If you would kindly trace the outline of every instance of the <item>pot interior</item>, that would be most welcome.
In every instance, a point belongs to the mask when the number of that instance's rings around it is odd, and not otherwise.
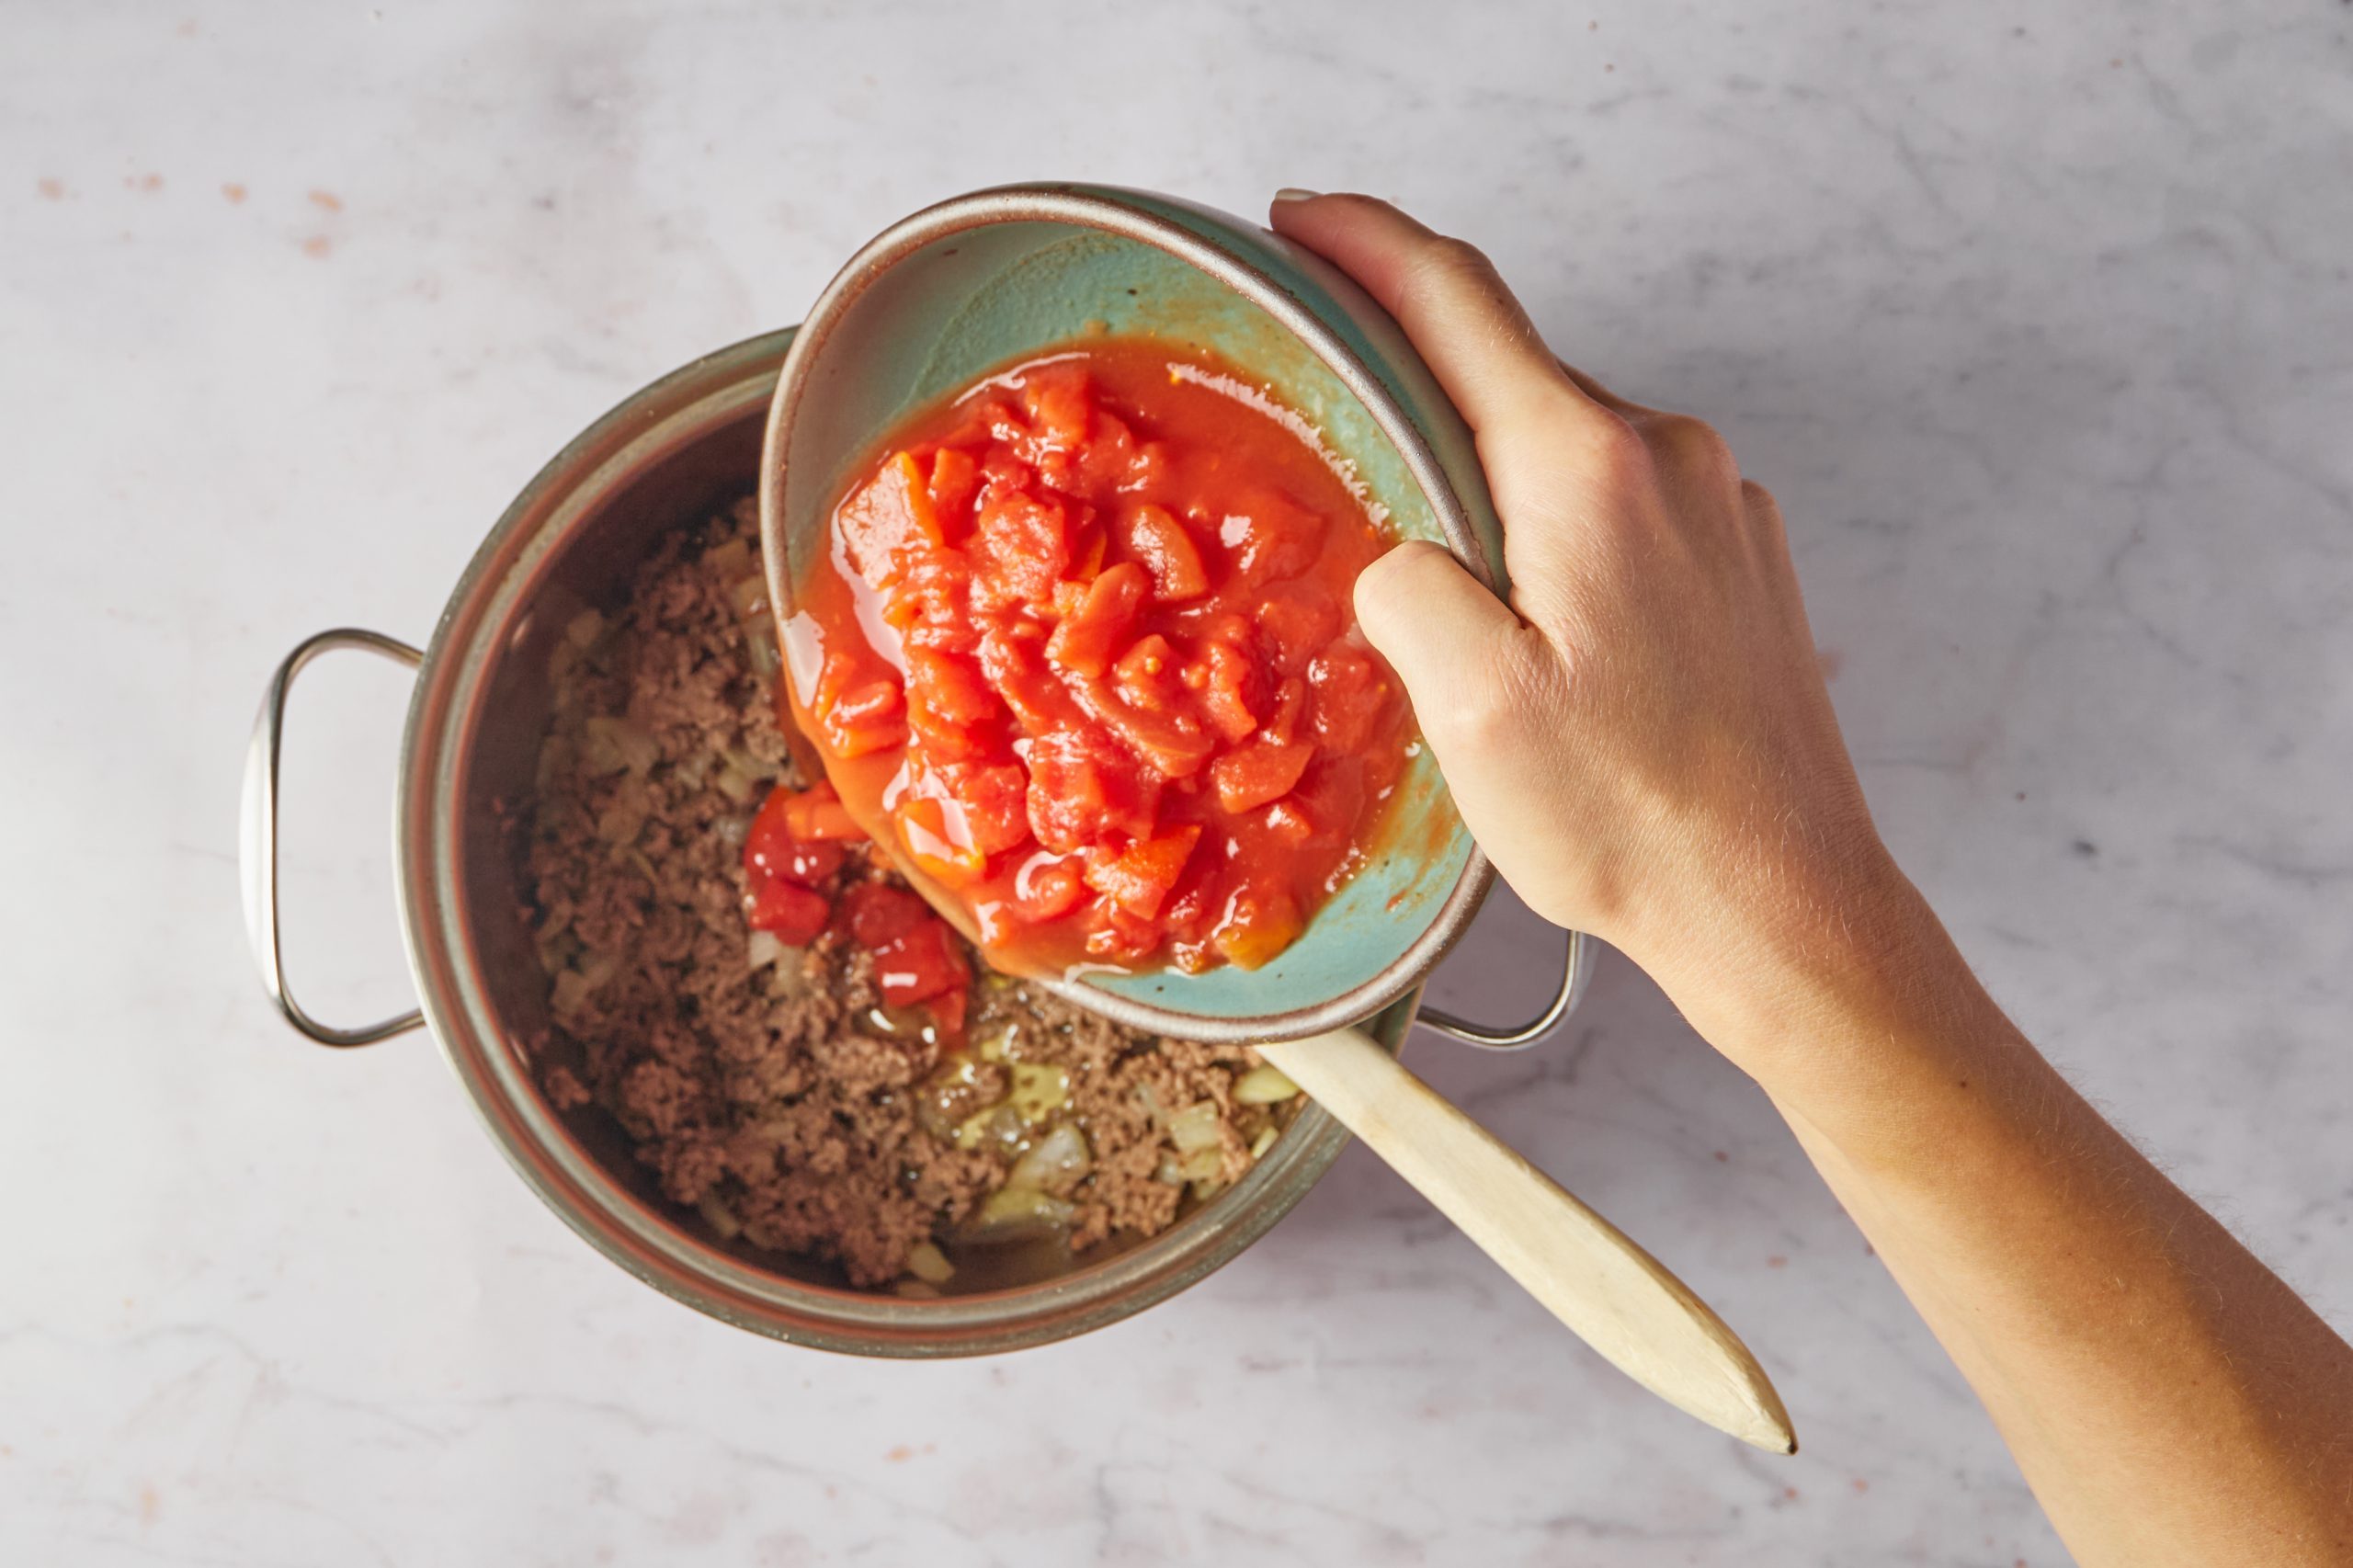
[[[752,491],[761,440],[760,409],[756,405],[685,440],[607,489],[548,548],[537,563],[530,611],[519,619],[489,671],[484,714],[495,719],[475,726],[468,756],[462,881],[465,921],[478,957],[481,983],[510,1041],[532,1041],[529,1071],[535,1086],[548,1068],[562,1066],[587,1077],[578,1045],[551,1023],[549,984],[532,938],[534,898],[529,863],[539,749],[550,729],[554,695],[549,673],[555,645],[574,616],[590,608],[615,617],[626,607],[637,570],[675,533],[693,529]],[[847,1289],[839,1269],[830,1263],[768,1252],[721,1237],[701,1216],[664,1198],[653,1171],[636,1159],[631,1139],[607,1109],[594,1103],[562,1111],[541,1100],[580,1153],[647,1211],[690,1233],[698,1245],[732,1256],[748,1267],[811,1285]]]
[[[1289,1210],[1337,1154],[1346,1134],[1312,1104],[1244,1179],[1149,1241],[1104,1244],[1074,1263],[1058,1244],[1001,1248],[994,1258],[961,1267],[950,1293],[938,1301],[909,1301],[849,1288],[836,1266],[722,1238],[699,1213],[667,1200],[619,1123],[598,1104],[558,1111],[540,1087],[548,1066],[580,1068],[576,1048],[551,1025],[548,984],[533,938],[533,893],[528,864],[539,753],[552,716],[551,653],[569,623],[585,608],[611,615],[626,603],[637,569],[676,531],[696,528],[753,488],[767,404],[784,334],[716,354],[640,392],[560,453],[515,503],[462,578],[438,627],[411,714],[402,800],[403,892],[414,965],[429,1022],[505,1153],[558,1213],[608,1256],[663,1290],[738,1325],[801,1342],[871,1354],[933,1357],[998,1349],[1064,1336],[1140,1310],[1226,1262]],[[1411,1025],[1413,996],[1367,1024],[1392,1050]]]

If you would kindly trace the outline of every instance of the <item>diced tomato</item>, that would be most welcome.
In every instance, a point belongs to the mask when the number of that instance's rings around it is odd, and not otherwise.
[[[1088,587],[1080,607],[1056,628],[1047,646],[1047,658],[1062,666],[1086,676],[1100,676],[1108,668],[1149,589],[1149,580],[1143,569],[1132,562],[1122,562],[1102,571]]]
[[[1170,779],[1183,778],[1196,773],[1215,748],[1215,737],[1192,714],[1171,708],[1149,709],[1128,704],[1111,682],[1093,680],[1076,683],[1088,699],[1088,708],[1095,718],[1160,774]]]
[[[1281,744],[1260,740],[1219,757],[1210,766],[1210,775],[1223,810],[1237,815],[1282,798],[1295,788],[1313,757],[1315,748],[1303,743]]]
[[[1130,557],[1142,565],[1153,580],[1155,599],[1176,602],[1197,598],[1209,590],[1209,579],[1198,547],[1184,524],[1164,507],[1147,503],[1130,508],[1120,519],[1120,544]]]
[[[832,903],[821,893],[779,878],[755,879],[755,889],[746,899],[746,918],[750,927],[773,933],[779,939],[790,946],[805,946],[825,928],[832,915]]]
[[[1287,674],[1301,672],[1346,628],[1347,619],[1333,593],[1313,581],[1302,580],[1280,584],[1266,591],[1254,618],[1274,655],[1276,665]]]
[[[772,806],[779,793],[784,797],[783,813],[786,830],[795,838],[803,841],[863,841],[866,835],[844,806],[829,779],[821,778],[807,790],[796,793],[779,789],[769,797]]]
[[[993,440],[1007,448],[1025,445],[1033,438],[1028,417],[1000,398],[992,398],[982,406],[982,426]]]
[[[938,765],[931,770],[932,775],[962,810],[971,843],[984,857],[991,857],[1016,846],[1029,838],[1030,831],[1027,812],[1027,775],[1017,763],[990,764],[967,762]]]
[[[925,1003],[933,1014],[940,1045],[952,1050],[963,1044],[971,992],[968,981],[940,993]]]
[[[893,813],[901,843],[910,859],[926,874],[952,888],[961,888],[978,880],[985,870],[986,857],[971,843],[961,808],[931,797],[917,797],[902,801]]]
[[[1287,744],[1292,741],[1305,711],[1306,689],[1304,682],[1296,676],[1287,676],[1276,683],[1270,707],[1256,733],[1258,742]]]
[[[969,662],[927,647],[907,649],[906,699],[908,725],[931,755],[952,760],[978,756],[990,749],[990,737],[983,732],[1005,714],[1005,707]]]
[[[925,474],[909,453],[896,452],[873,478],[846,499],[835,516],[835,529],[846,544],[852,566],[873,586],[887,587],[901,575],[905,556],[941,546],[944,541]]]
[[[901,934],[872,946],[876,984],[886,1005],[905,1006],[926,1001],[968,984],[969,971],[945,922],[927,913]]]
[[[970,552],[975,564],[972,597],[976,608],[994,609],[1048,602],[1055,582],[1066,573],[1070,559],[1066,510],[1058,503],[1043,502],[1021,493],[992,493],[983,501]]]
[[[1017,900],[981,896],[971,903],[970,907],[977,931],[977,941],[983,950],[996,949],[1018,937],[1022,926],[1022,917]]]
[[[826,737],[836,756],[850,759],[898,744],[905,734],[904,723],[895,717],[900,705],[899,690],[894,683],[877,681],[853,690],[824,716]]]
[[[838,757],[857,757],[897,744],[904,737],[904,698],[897,681],[890,676],[871,674],[846,653],[836,650],[826,654],[813,707],[827,744]]]
[[[1268,830],[1284,842],[1296,846],[1308,843],[1314,836],[1314,824],[1302,806],[1291,800],[1280,800],[1267,807],[1263,819]]]
[[[1219,535],[1235,576],[1247,584],[1261,585],[1297,576],[1313,567],[1322,547],[1325,527],[1324,516],[1299,506],[1277,491],[1265,489],[1246,494],[1235,508],[1226,513],[1220,525]]]
[[[822,887],[838,874],[846,860],[847,853],[841,842],[830,840],[811,840],[794,843],[776,869],[776,874],[801,885],[814,888]]]
[[[1081,493],[1098,499],[1109,497],[1128,483],[1136,457],[1136,439],[1128,422],[1098,406],[1091,413],[1086,438],[1074,455],[1072,475]]]
[[[1134,844],[1119,854],[1090,861],[1084,878],[1089,886],[1140,920],[1153,921],[1178,879],[1203,829],[1196,823]]]
[[[1371,654],[1341,643],[1328,648],[1308,665],[1310,724],[1319,742],[1329,750],[1353,752],[1363,747],[1381,721],[1392,689]]]
[[[1022,399],[1035,432],[1050,445],[1066,449],[1078,448],[1087,439],[1091,402],[1089,382],[1084,372],[1057,367],[1032,372],[1025,378]]]
[[[1211,939],[1226,960],[1245,969],[1257,970],[1290,945],[1302,926],[1295,901],[1287,892],[1247,890],[1233,895],[1225,918]]]
[[[1125,482],[1119,487],[1125,492],[1149,494],[1161,492],[1172,479],[1174,460],[1167,442],[1147,439],[1139,442]]]
[[[1159,782],[1086,730],[1068,730],[1036,737],[1027,756],[1029,776],[1026,805],[1031,830],[1041,846],[1062,853],[1098,845],[1114,836],[1134,839],[1152,835],[1159,792]]]
[[[810,814],[802,795],[780,786],[770,792],[747,832],[742,855],[746,872],[756,888],[778,879],[807,888],[821,888],[840,871],[847,855],[839,839],[801,833],[795,826],[796,817],[804,819]],[[843,811],[836,800],[824,802],[834,812]]]
[[[1222,899],[1218,887],[1217,869],[1222,858],[1214,848],[1208,853],[1196,853],[1189,860],[1157,916],[1160,924],[1174,937],[1189,939],[1206,933],[1212,915],[1222,906]]]
[[[1360,758],[1347,753],[1321,752],[1308,769],[1290,801],[1306,821],[1310,844],[1327,846],[1344,844],[1350,827],[1360,816],[1366,801],[1365,769]]]
[[[1385,544],[1381,528],[1321,452],[1231,368],[1163,339],[1091,340],[1014,371],[910,422],[854,483],[835,512],[835,543],[798,583],[792,697],[833,777],[871,820],[890,819],[890,850],[960,901],[986,948],[1044,973],[1087,955],[1133,964],[1161,954],[1184,970],[1267,961],[1366,856],[1405,762],[1408,715],[1392,676],[1348,631],[1352,584]],[[883,957],[894,1002],[938,981],[942,1031],[951,1031],[964,994],[938,979],[964,949],[919,902],[888,890],[844,894],[836,924]],[[817,832],[843,805],[811,790],[782,837],[766,836],[753,886],[806,877],[821,893],[839,881],[844,836]]]
[[[926,486],[948,542],[953,542],[953,535],[946,525],[948,519],[964,517],[980,488],[979,467],[970,452],[956,447],[943,446],[935,452]]]
[[[969,562],[960,551],[947,550],[902,558],[905,566],[881,607],[881,619],[899,632],[903,642],[910,646],[964,653],[971,650],[977,637],[967,611],[971,577]]]
[[[1175,709],[1184,689],[1178,677],[1176,654],[1165,638],[1155,631],[1139,639],[1113,664],[1113,686],[1120,699],[1130,707],[1159,713]]]
[[[1069,526],[1071,564],[1068,570],[1070,581],[1081,585],[1091,584],[1100,574],[1105,564],[1108,543],[1107,532],[1096,518],[1093,508],[1081,504],[1071,519]]]
[[[1201,695],[1203,711],[1219,733],[1228,743],[1239,742],[1254,733],[1259,722],[1256,705],[1264,703],[1264,673],[1236,640],[1219,637],[1209,642],[1203,651],[1206,676]]]
[[[1134,963],[1151,955],[1159,945],[1163,935],[1152,921],[1135,916],[1115,903],[1102,906],[1099,923],[1090,929],[1085,940],[1085,949],[1090,957]]]
[[[1018,870],[1015,882],[1016,906],[1021,917],[1035,924],[1057,919],[1072,912],[1085,896],[1086,890],[1080,872],[1070,861],[1043,852],[1028,859]]]
[[[877,881],[863,881],[849,887],[840,901],[840,916],[853,941],[873,949],[904,935],[922,919],[935,918],[920,898],[911,892]]]

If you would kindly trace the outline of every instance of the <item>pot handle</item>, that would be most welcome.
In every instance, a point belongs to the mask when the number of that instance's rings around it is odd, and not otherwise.
[[[1573,1011],[1580,1001],[1593,968],[1594,939],[1579,931],[1568,931],[1562,975],[1554,995],[1543,1012],[1525,1025],[1506,1030],[1495,1030],[1438,1009],[1424,1007],[1414,1021],[1461,1042],[1492,1050],[1517,1051],[1534,1044]]]
[[[316,656],[337,648],[363,648],[414,669],[422,665],[422,651],[386,635],[346,627],[315,633],[296,646],[278,666],[265,693],[247,755],[244,777],[240,862],[248,938],[265,990],[291,1026],[313,1041],[334,1048],[362,1047],[419,1027],[423,1020],[419,1009],[357,1028],[339,1028],[317,1021],[300,1006],[287,985],[282,969],[278,880],[278,778],[286,700],[295,676]]]

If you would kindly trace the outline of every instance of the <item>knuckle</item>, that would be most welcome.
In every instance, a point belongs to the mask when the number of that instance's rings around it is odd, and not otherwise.
[[[1522,740],[1532,732],[1539,698],[1540,674],[1531,665],[1525,637],[1499,638],[1476,662],[1466,662],[1437,711],[1420,715],[1424,726],[1442,753],[1491,756]]]
[[[1729,492],[1739,484],[1739,469],[1729,444],[1716,428],[1695,417],[1679,415],[1661,415],[1651,422],[1650,437],[1667,467],[1685,478]]]
[[[1605,488],[1618,490],[1648,485],[1656,478],[1654,450],[1642,433],[1623,415],[1606,409],[1588,423],[1584,457],[1587,467]]]
[[[1363,569],[1358,578],[1353,596],[1359,619],[1376,628],[1409,619],[1420,593],[1415,585],[1444,552],[1441,547],[1426,540],[1409,540],[1401,542]]]
[[[1490,294],[1499,287],[1498,275],[1485,254],[1465,240],[1444,235],[1433,237],[1418,250],[1405,281],[1404,296],[1419,306],[1436,300],[1469,292]]]

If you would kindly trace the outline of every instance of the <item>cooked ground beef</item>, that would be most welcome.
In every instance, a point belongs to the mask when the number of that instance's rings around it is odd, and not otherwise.
[[[750,819],[771,787],[802,785],[772,700],[777,660],[759,584],[755,506],[746,499],[702,528],[673,538],[640,572],[630,604],[616,616],[582,615],[554,655],[555,717],[540,759],[529,859],[540,950],[551,979],[553,1027],[577,1044],[581,1071],[549,1065],[541,1084],[559,1109],[597,1102],[616,1119],[671,1199],[761,1248],[836,1260],[853,1283],[930,1293],[961,1249],[1051,1225],[1080,1252],[1116,1233],[1153,1234],[1174,1222],[1184,1204],[1240,1178],[1293,1108],[1286,1085],[1248,1049],[1156,1040],[979,967],[966,1046],[944,1051],[924,1014],[880,1006],[869,956],[835,929],[795,949],[745,926],[741,846]],[[860,846],[847,877],[897,880]]]

